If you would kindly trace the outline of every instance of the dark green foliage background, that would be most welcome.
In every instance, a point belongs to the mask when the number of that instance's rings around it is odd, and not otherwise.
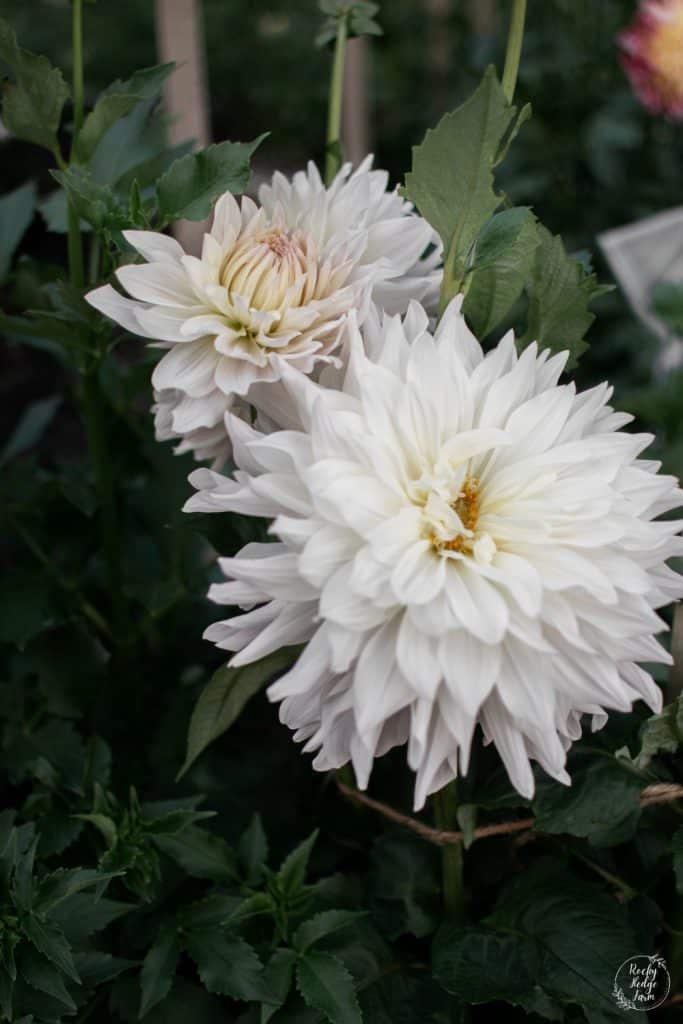
[[[439,850],[342,799],[332,778],[314,774],[261,693],[251,699],[228,733],[213,744],[178,782],[192,709],[222,658],[200,635],[218,613],[204,598],[213,570],[206,541],[227,555],[253,537],[253,523],[183,516],[191,461],[154,442],[148,407],[152,356],[141,342],[107,332],[63,280],[66,238],[35,219],[0,290],[5,339],[0,387],[0,425],[11,440],[0,456],[0,551],[4,562],[0,606],[0,786],[0,1020],[15,959],[19,973],[11,1019],[26,1024],[68,1020],[118,1024],[143,1017],[152,1024],[355,1022],[390,1024],[539,1020],[609,1024],[629,1018],[610,997],[615,971],[627,956],[664,952],[676,992],[683,985],[683,837],[680,814],[672,805],[639,809],[639,792],[654,781],[682,781],[683,712],[673,701],[663,718],[650,722],[642,705],[577,744],[571,756],[571,791],[541,778],[532,811],[510,789],[493,753],[479,746],[460,794],[463,826],[535,814],[542,831],[531,841],[508,838],[477,840],[466,854],[467,923],[455,925],[443,917]],[[516,204],[527,206],[573,250],[588,249],[604,280],[595,233],[679,203],[683,131],[640,110],[618,66],[613,36],[634,12],[630,0],[532,0],[518,93],[535,111],[498,179]],[[260,174],[321,158],[329,55],[311,46],[320,22],[314,2],[204,0],[215,139],[247,140],[274,130],[253,161]],[[429,63],[431,23],[416,0],[395,0],[380,14],[385,37],[372,43],[373,134],[378,160],[398,181],[410,165],[410,148],[438,118],[472,92],[488,62],[502,63],[504,16],[491,37],[475,36],[467,5],[459,2],[447,24],[453,57],[442,75]],[[657,347],[615,292],[600,298],[578,380],[587,385],[608,376],[618,385],[616,399],[658,432],[658,447],[668,469],[683,470],[683,400],[679,372],[658,383],[651,373]],[[155,62],[151,1],[86,6],[87,108],[109,82]],[[121,602],[113,600],[101,539],[99,505],[80,414],[92,336],[102,348],[95,380],[122,528]],[[42,0],[5,0],[2,11],[25,46],[70,71],[68,8]],[[55,188],[49,154],[19,141],[1,142],[0,197],[31,178],[43,198]],[[406,811],[413,784],[400,750],[376,763],[372,794]],[[102,208],[112,255],[121,243],[118,201]],[[55,879],[84,886],[54,903]],[[27,332],[25,310],[48,308],[49,314]],[[150,132],[163,171],[163,131]],[[677,1018],[673,1006],[652,1015],[664,1024]],[[317,828],[318,838],[285,860]]]

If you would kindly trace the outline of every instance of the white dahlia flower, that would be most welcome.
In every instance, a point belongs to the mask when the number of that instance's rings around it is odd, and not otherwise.
[[[631,418],[608,407],[611,389],[605,384],[577,395],[574,384],[558,385],[566,354],[552,356],[531,345],[518,357],[511,333],[486,355],[468,329],[455,299],[432,337],[425,312],[413,304],[403,322],[397,316],[366,325],[366,352],[356,331],[342,391],[324,390],[299,375],[286,374],[304,429],[262,435],[240,419],[228,417],[238,470],[231,479],[201,468],[189,478],[198,489],[186,510],[229,511],[271,518],[275,543],[251,544],[219,564],[230,582],[213,585],[209,596],[218,603],[241,606],[246,611],[209,627],[205,637],[236,653],[230,664],[245,665],[284,645],[308,643],[293,668],[268,689],[271,700],[281,702],[280,717],[316,755],[314,767],[325,771],[352,761],[360,788],[367,785],[374,757],[406,742],[408,763],[416,773],[415,806],[467,768],[475,726],[497,747],[514,787],[527,798],[533,794],[532,757],[555,779],[569,784],[565,752],[581,732],[581,715],[592,715],[594,729],[605,723],[607,709],[627,710],[640,697],[658,711],[661,692],[637,662],[671,661],[653,635],[666,627],[654,610],[683,594],[683,578],[666,566],[666,559],[683,551],[679,523],[655,518],[683,503],[675,478],[658,474],[659,464],[637,458],[652,436],[620,431]]]
[[[221,456],[230,452],[223,416],[234,404],[245,411],[244,397],[256,382],[275,382],[287,365],[308,375],[330,360],[351,309],[362,322],[372,301],[389,312],[404,312],[412,298],[434,307],[438,297],[440,248],[432,228],[395,192],[387,192],[388,173],[372,169],[370,157],[354,172],[346,164],[327,189],[312,162],[290,181],[278,172],[259,192],[260,207],[244,196],[240,204],[227,192],[216,204],[211,232],[205,236],[200,258],[186,254],[174,239],[148,231],[126,231],[123,235],[147,262],[120,267],[116,277],[133,299],[122,296],[109,285],[88,294],[90,304],[132,332],[152,339],[168,350],[153,371],[157,439],[182,438],[181,450],[194,449],[198,458]]]

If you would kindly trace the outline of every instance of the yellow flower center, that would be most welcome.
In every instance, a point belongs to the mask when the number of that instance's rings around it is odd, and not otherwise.
[[[288,232],[282,230],[272,229],[258,235],[246,235],[239,239],[234,247],[225,256],[219,275],[220,282],[231,296],[238,295],[246,300],[251,309],[281,311],[283,306],[302,305],[314,297],[317,278],[317,259],[309,239],[299,231]]]
[[[467,533],[458,533],[450,539],[446,540],[433,536],[433,544],[438,551],[451,551],[471,554],[480,511],[479,482],[476,477],[467,477],[463,483],[461,491],[456,500],[449,505],[459,518]]]

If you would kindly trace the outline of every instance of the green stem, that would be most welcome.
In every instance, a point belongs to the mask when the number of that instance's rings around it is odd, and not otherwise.
[[[79,133],[83,124],[84,106],[83,34],[83,0],[73,0],[72,17],[72,41],[73,77],[72,81],[73,101],[73,134],[71,152],[72,160]],[[79,289],[84,287],[84,267],[79,215],[70,203],[68,213],[68,250],[70,277],[73,286]]]
[[[505,62],[502,81],[502,87],[508,102],[512,102],[514,95],[520,61],[524,31],[527,0],[513,0],[513,6],[508,36]]]
[[[344,76],[346,46],[348,35],[347,15],[339,16],[331,76],[328,110],[326,158],[326,185],[330,185],[341,166],[340,150],[341,142],[341,122]]]
[[[441,850],[442,860],[443,896],[445,908],[448,915],[460,920],[464,917],[463,854],[462,843],[444,845]],[[434,811],[437,828],[441,830],[457,830],[457,783],[454,780],[434,795]]]
[[[100,508],[99,512],[102,532],[104,554],[107,570],[115,634],[120,645],[128,645],[131,637],[124,598],[120,566],[121,548],[114,482],[107,447],[103,416],[104,400],[99,384],[99,362],[83,375],[83,409],[89,454],[93,469]]]

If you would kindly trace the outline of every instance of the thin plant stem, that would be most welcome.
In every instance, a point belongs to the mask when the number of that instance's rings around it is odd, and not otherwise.
[[[341,123],[346,46],[348,35],[348,27],[346,14],[339,17],[332,67],[328,108],[326,158],[326,185],[330,185],[341,166],[340,151]]]
[[[83,0],[73,0],[72,13],[72,42],[73,76],[72,80],[73,102],[73,134],[71,152],[72,158],[83,122],[84,108],[83,34]],[[79,215],[70,201],[68,211],[68,250],[70,277],[73,286],[79,289],[84,287],[84,264]]]
[[[524,33],[527,0],[513,0],[513,5],[507,43],[505,62],[502,81],[502,87],[507,100],[511,103],[513,99],[517,80]]]
[[[444,906],[448,915],[461,921],[464,914],[463,859],[463,849],[462,844],[443,845],[441,850]],[[454,830],[457,826],[457,783],[454,780],[433,796],[436,826],[442,830]]]

